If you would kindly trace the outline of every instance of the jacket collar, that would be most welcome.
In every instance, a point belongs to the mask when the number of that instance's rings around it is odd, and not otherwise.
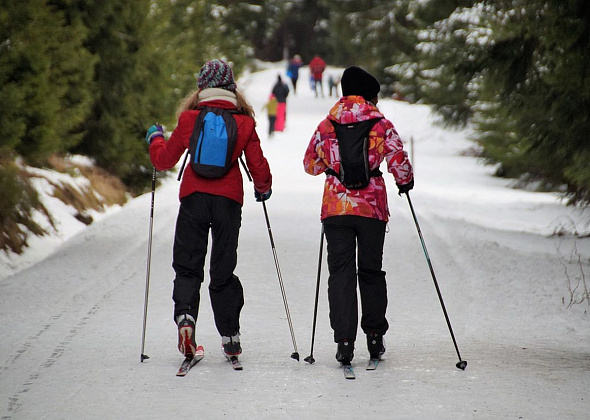
[[[228,102],[234,106],[237,106],[237,98],[234,92],[228,90],[217,88],[208,88],[201,90],[198,94],[198,100],[199,104],[206,102],[210,102],[214,101],[217,102],[221,101]]]
[[[379,110],[375,104],[365,100],[362,96],[343,96],[333,107],[330,111],[328,117],[330,119],[340,123],[353,123],[376,118],[383,118],[383,114]]]

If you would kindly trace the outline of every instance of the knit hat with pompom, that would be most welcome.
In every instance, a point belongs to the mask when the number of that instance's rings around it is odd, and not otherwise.
[[[234,79],[233,72],[230,66],[222,60],[218,59],[214,59],[204,64],[200,70],[197,83],[198,89],[213,88],[219,88],[231,91],[236,91],[236,85]]]

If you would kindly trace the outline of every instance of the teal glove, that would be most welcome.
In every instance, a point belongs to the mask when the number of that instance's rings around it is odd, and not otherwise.
[[[160,124],[156,123],[156,124],[151,126],[148,130],[145,139],[145,141],[149,144],[147,145],[151,144],[152,140],[157,137],[163,137],[164,139],[164,132],[163,128]]]

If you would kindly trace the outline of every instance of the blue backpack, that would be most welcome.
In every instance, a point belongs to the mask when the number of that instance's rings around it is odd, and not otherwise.
[[[214,107],[205,106],[200,108],[200,112],[195,122],[194,128],[189,141],[190,164],[193,170],[197,175],[208,178],[218,178],[224,176],[237,161],[231,161],[237,140],[237,125],[233,115],[238,112]]]

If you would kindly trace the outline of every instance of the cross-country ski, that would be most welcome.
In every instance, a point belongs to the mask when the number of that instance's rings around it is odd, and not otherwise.
[[[377,366],[379,365],[380,359],[378,358],[370,358],[368,362],[367,363],[366,370],[376,370]]]
[[[352,380],[356,378],[352,365],[348,364],[341,364],[342,369],[345,379]]]
[[[196,354],[191,358],[185,358],[176,374],[176,376],[182,377],[186,375],[197,363],[203,359],[204,355],[204,350],[203,346],[198,345]]]

